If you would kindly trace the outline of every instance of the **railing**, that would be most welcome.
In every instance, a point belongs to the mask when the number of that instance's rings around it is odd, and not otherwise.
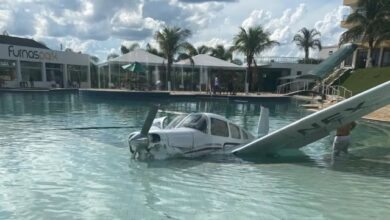
[[[331,98],[336,100],[349,98],[353,95],[352,91],[342,86],[329,86],[323,85],[314,87],[313,89],[309,89],[310,83],[309,81],[295,81],[287,83],[278,86],[277,89],[277,93],[280,94],[285,94],[302,91],[312,91],[329,96],[333,96]]]
[[[301,81],[294,81],[277,86],[277,93],[280,94],[293,93],[291,92],[305,91],[309,90],[309,81],[303,80]]]
[[[331,99],[339,101],[341,99],[346,99],[350,97],[352,97],[353,94],[352,91],[342,86],[317,86],[311,91],[314,91],[318,93],[326,95],[328,98],[330,95]]]
[[[256,62],[260,64],[269,63],[299,63],[299,59],[300,60],[303,58],[295,57],[276,57],[270,56],[272,57],[258,57],[256,58]]]

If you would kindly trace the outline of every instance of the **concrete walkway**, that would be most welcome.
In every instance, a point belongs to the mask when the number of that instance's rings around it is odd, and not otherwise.
[[[386,122],[390,123],[390,105],[388,105],[375,111],[361,118],[368,120],[384,122]],[[326,108],[332,105],[338,103],[336,102],[326,102],[322,104],[321,103],[309,104],[301,105],[309,110],[314,111],[318,111],[322,109]]]

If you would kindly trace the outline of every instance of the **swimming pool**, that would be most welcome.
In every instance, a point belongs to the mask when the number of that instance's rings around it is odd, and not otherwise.
[[[305,219],[384,219],[390,216],[390,131],[390,125],[361,122],[352,135],[354,142],[350,152],[356,156],[332,161],[330,157],[332,138],[328,137],[301,149],[305,155],[271,160],[261,160],[255,163],[232,157],[212,157],[193,160],[179,159],[149,163],[142,163],[131,160],[127,144],[127,135],[141,127],[149,104],[161,101],[157,100],[136,101],[127,99],[116,99],[92,98],[76,94],[24,93],[0,93],[0,219]],[[270,108],[270,129],[274,130],[308,114],[293,102],[232,102],[195,99],[191,100],[163,100],[163,107],[173,111],[209,111],[223,115],[253,132],[256,128],[261,103]]]

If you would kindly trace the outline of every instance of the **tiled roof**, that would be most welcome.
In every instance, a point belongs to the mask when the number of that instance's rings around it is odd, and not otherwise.
[[[213,57],[209,55],[204,54],[200,54],[193,57],[192,56],[193,64],[196,66],[204,66],[212,68],[221,68],[240,69],[245,69],[245,67],[240,66],[218,58]],[[174,64],[185,65],[190,65],[192,64],[191,59],[185,59],[187,60],[183,60],[176,63]]]
[[[163,64],[165,59],[163,58],[150,53],[142,49],[137,49],[135,50],[123,55],[110,60],[109,62],[124,62],[131,63],[135,62],[151,64]]]
[[[0,44],[7,44],[19,46],[23,46],[36,48],[45,49],[49,49],[48,47],[43,44],[32,39],[15,37],[4,35],[0,35]]]

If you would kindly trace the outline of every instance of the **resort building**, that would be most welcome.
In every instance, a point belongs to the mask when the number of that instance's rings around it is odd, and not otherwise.
[[[74,88],[72,87],[90,88],[91,84],[90,63],[89,55],[71,52],[58,51],[52,50],[43,44],[31,39],[15,37],[4,35],[0,35],[0,87],[16,88],[25,87],[50,88]]]
[[[114,58],[98,64],[98,88],[121,88],[134,89],[149,90],[149,88],[156,84],[157,81],[162,81],[159,79],[165,79],[166,73],[166,62],[164,58],[157,56],[146,51],[141,49],[137,49],[121,56]],[[124,69],[123,67],[129,64],[135,63],[136,62],[142,65],[143,70],[136,73],[129,70]]]
[[[333,45],[329,46],[323,46],[321,50],[319,51],[318,55],[318,59],[320,60],[324,60],[326,59],[339,49],[339,46],[337,45]]]
[[[181,77],[180,85],[185,85],[184,78],[189,79],[189,75],[193,75],[197,78],[195,86],[197,90],[204,91],[210,88],[213,84],[216,76],[218,79],[220,84],[219,86],[223,89],[228,87],[229,82],[234,82],[235,90],[242,91],[244,90],[246,67],[244,66],[240,66],[230,62],[205,54],[199,54],[189,59],[183,60],[175,63],[175,67],[178,73]]]
[[[390,66],[390,40],[386,40],[381,44],[379,48],[375,48],[371,53],[372,60],[373,66],[379,67],[383,67]],[[368,48],[367,43],[363,42],[362,48],[361,46],[354,52],[353,56],[345,60],[344,65],[345,67],[360,68],[365,68],[366,64],[368,52]],[[351,12],[366,13],[362,9],[358,7],[358,0],[343,0],[343,5],[351,7]],[[349,29],[353,27],[353,24],[347,23],[345,19],[349,16],[347,14],[341,22],[341,27],[344,28]]]
[[[256,59],[259,68],[256,75],[255,73],[253,81],[256,82],[255,89],[260,91],[275,92],[278,86],[284,84],[294,81],[309,81],[306,79],[298,79],[298,77],[308,74],[310,70],[314,69],[317,65],[317,63],[311,63],[307,64],[302,62],[302,58],[294,57],[260,57]]]
[[[104,62],[98,65],[98,88],[123,88],[139,90],[168,90],[168,81],[166,59],[147,52],[142,49],[137,49],[126,54]],[[218,77],[222,88],[227,86],[229,80],[236,80],[237,89],[243,88],[244,84],[245,67],[240,66],[208,55],[202,54],[193,57],[187,60],[183,60],[172,65],[171,76],[171,90],[194,91],[209,91],[214,78]],[[132,71],[125,68],[128,64],[139,63],[142,67],[143,71]]]

